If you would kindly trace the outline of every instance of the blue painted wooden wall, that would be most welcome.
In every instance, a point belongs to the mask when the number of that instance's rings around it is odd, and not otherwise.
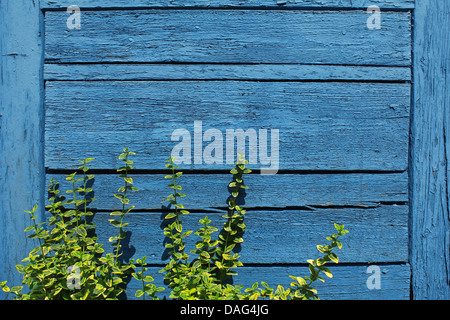
[[[247,231],[241,253],[244,265],[235,281],[248,285],[256,281],[289,285],[289,274],[307,273],[306,260],[317,256],[316,246],[333,230],[333,222],[343,223],[350,232],[345,238],[339,266],[331,266],[335,277],[318,287],[321,299],[407,299],[450,298],[448,265],[449,261],[448,144],[449,105],[448,84],[449,3],[429,0],[295,0],[207,1],[119,0],[87,1],[43,0],[39,3],[22,0],[1,2],[2,15],[1,170],[1,277],[20,281],[13,268],[31,245],[25,241],[22,231],[28,223],[22,211],[45,199],[45,181],[55,178],[64,184],[64,175],[72,172],[81,157],[95,157],[95,203],[99,240],[105,243],[113,231],[108,223],[108,213],[118,205],[112,195],[118,188],[114,170],[118,165],[117,156],[126,145],[136,152],[134,182],[141,191],[130,197],[137,210],[127,216],[130,234],[126,257],[146,256],[156,281],[163,283],[157,272],[165,262],[161,225],[162,203],[169,191],[164,182],[164,161],[176,143],[169,138],[175,129],[194,131],[194,121],[202,121],[203,129],[280,129],[280,167],[277,175],[264,176],[254,173],[245,180],[250,189],[245,198]],[[207,214],[220,226],[226,203],[229,164],[181,164],[186,173],[180,181],[187,195],[184,205],[192,212],[184,223],[196,229],[198,219]],[[66,8],[74,3],[81,8],[80,29],[68,29]],[[367,27],[369,5],[381,7],[381,30]],[[370,264],[381,268],[380,289],[367,287]],[[30,25],[17,21],[16,16],[30,17]],[[132,293],[136,284],[128,285]]]

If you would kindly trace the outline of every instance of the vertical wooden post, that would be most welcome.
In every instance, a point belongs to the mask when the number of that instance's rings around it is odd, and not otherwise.
[[[35,203],[39,204],[42,216],[44,192],[43,131],[44,112],[43,107],[43,82],[42,78],[43,56],[43,23],[42,14],[39,7],[39,0],[0,0],[0,65],[1,69],[0,88],[0,197],[1,204],[0,211],[0,281],[8,280],[9,285],[20,285],[22,277],[15,268],[28,253],[33,244],[25,237],[24,228],[30,224],[28,214],[23,210],[30,210]]]
[[[417,0],[414,18],[414,95],[412,121],[411,158],[410,164],[411,174],[411,239],[412,293],[414,299],[450,299],[450,216],[449,201],[450,191],[449,187],[450,131],[450,2],[437,0]]]

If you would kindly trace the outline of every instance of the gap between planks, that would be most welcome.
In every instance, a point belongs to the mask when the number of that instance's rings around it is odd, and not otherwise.
[[[411,78],[411,71],[410,67],[364,66],[323,65],[279,64],[169,64],[142,63],[74,64],[48,64],[44,65],[44,79],[55,81],[73,80],[84,81],[119,80],[154,80],[158,81],[167,80],[181,81],[190,80],[243,80],[266,81],[371,81],[394,82],[409,82]]]
[[[222,10],[257,11],[261,10],[266,11],[366,11],[369,6],[363,7],[318,7],[296,6],[286,7],[278,6],[280,7],[270,6],[256,6],[240,7],[236,6],[212,7],[204,7],[200,6],[184,7],[179,6],[167,7],[147,6],[125,7],[94,7],[84,6],[79,9],[86,11],[137,11],[158,10],[163,11],[174,10],[172,11],[181,10],[205,10],[203,11],[212,10]],[[412,12],[415,8],[396,8],[384,7],[382,12]],[[53,8],[48,7],[40,9],[44,12],[65,12],[69,6],[63,6],[65,7]]]

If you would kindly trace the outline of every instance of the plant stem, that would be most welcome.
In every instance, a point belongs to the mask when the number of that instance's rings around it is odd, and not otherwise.
[[[79,211],[77,207],[76,202],[75,180],[73,177],[72,182],[72,186],[74,206],[76,221],[76,225],[77,229],[76,233],[79,243],[80,238],[79,233],[78,235],[79,221],[80,217],[79,216]]]
[[[123,230],[122,226],[125,213],[125,204],[124,202],[126,198],[128,184],[126,180],[125,181],[125,189],[123,193],[122,208],[122,214],[120,217],[119,240],[118,238],[116,252],[116,263],[118,266],[119,262],[119,253],[121,246],[121,241]],[[128,170],[127,165],[126,163],[125,174],[125,178],[129,177],[128,176]],[[125,161],[128,161],[128,153],[125,158]]]
[[[144,268],[142,263],[141,268],[142,283],[143,289],[142,289],[144,293],[143,294],[143,300],[145,300],[145,288],[144,273]]]

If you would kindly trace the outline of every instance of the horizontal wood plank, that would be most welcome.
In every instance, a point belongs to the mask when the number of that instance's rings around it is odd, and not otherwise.
[[[368,207],[375,206],[381,203],[408,202],[408,179],[407,172],[388,174],[366,174],[362,173],[344,174],[281,174],[264,176],[257,174],[246,175],[244,183],[250,188],[246,190],[243,204],[248,208],[266,207],[279,208],[307,206],[353,206]],[[231,175],[219,174],[185,174],[177,181],[183,187],[183,191],[187,196],[180,201],[187,209],[210,210],[227,207],[227,199],[230,195],[228,185],[231,181]],[[164,179],[165,174],[144,174],[132,175],[134,184],[140,191],[127,194],[131,204],[140,210],[147,209],[157,210],[169,205],[165,200],[172,190],[167,187],[169,180]],[[121,203],[113,195],[122,184],[122,180],[115,175],[107,175],[101,174],[95,176],[92,186],[94,191],[92,196],[99,200],[92,202],[91,207],[101,210],[112,210],[121,208]],[[60,183],[62,190],[72,189],[70,183],[65,180],[65,175],[59,174],[47,174],[47,181],[53,178]]]
[[[77,5],[82,8],[107,8],[111,7],[116,8],[149,7],[187,7],[205,7],[209,8],[226,7],[267,7],[290,8],[296,7],[309,8],[359,8],[366,8],[371,5],[377,5],[384,9],[414,9],[414,0],[287,0],[283,1],[277,0],[192,0],[135,0],[132,2],[125,0],[104,0],[100,1],[86,0],[77,0]],[[67,0],[45,0],[40,1],[42,9],[57,9],[62,8],[64,9],[73,4],[73,1]]]
[[[339,251],[340,262],[391,262],[408,261],[408,205],[383,205],[372,209],[348,208],[328,208],[309,210],[248,210],[245,217],[246,230],[244,236],[244,242],[240,249],[241,260],[245,263],[306,263],[306,259],[317,258],[321,255],[315,247],[319,244],[327,244],[326,237],[336,232],[332,223],[344,224],[350,232],[343,239],[343,249]],[[163,218],[168,213],[154,212],[131,212],[125,216],[124,221],[130,224],[126,227],[127,237],[123,242],[125,258],[137,258],[146,254],[148,263],[164,263],[168,257],[164,247],[163,227],[169,222]],[[119,231],[108,222],[111,217],[108,213],[97,212],[93,220],[97,225],[96,233],[100,242],[108,252],[113,251],[107,240]],[[207,215],[213,221],[211,225],[221,229],[225,219],[221,217],[224,211],[215,213],[192,213],[182,218],[184,230],[196,230],[200,227],[199,220]],[[192,235],[186,238],[187,252],[193,249],[196,241],[201,240],[198,236]],[[218,237],[216,232],[213,237]]]
[[[128,146],[137,153],[135,160],[136,169],[162,169],[172,150],[179,142],[170,140],[175,129],[186,129],[191,136],[191,144],[200,145],[194,139],[194,121],[201,121],[203,134],[207,129],[216,129],[223,139],[223,162],[193,164],[195,151],[192,147],[191,164],[183,163],[180,169],[229,169],[233,161],[226,161],[226,144],[232,142],[232,135],[227,138],[226,130],[253,129],[258,135],[259,129],[267,129],[267,144],[270,151],[273,130],[279,130],[279,170],[407,170],[409,120],[410,85],[393,83],[326,83],[219,81],[107,81],[91,82],[69,81],[48,81],[46,85],[46,166],[53,169],[68,169],[77,166],[77,159],[92,157],[97,159],[95,169],[111,169],[120,167],[120,162],[117,158],[123,147]],[[268,168],[258,160],[249,167]],[[211,143],[203,141],[203,149]]]
[[[325,283],[318,281],[313,285],[318,291],[319,298],[322,300],[408,300],[410,292],[410,267],[408,264],[390,265],[380,265],[380,289],[369,289],[367,286],[367,280],[373,274],[367,273],[368,265],[347,265],[345,266],[331,264],[327,266],[333,274],[333,278],[330,279],[325,277]],[[243,284],[245,289],[251,287],[253,283],[264,281],[275,289],[279,283],[287,289],[292,281],[289,275],[306,277],[309,274],[308,267],[296,266],[245,266],[237,269],[238,275],[233,278],[234,284]],[[163,267],[150,267],[146,274],[151,275],[155,280],[153,283],[159,287],[166,287],[163,280],[164,274],[158,273]],[[132,300],[136,299],[134,295],[136,291],[142,288],[142,283],[134,279],[127,285],[127,297]],[[160,293],[158,297],[169,299],[170,291],[167,289]]]
[[[319,80],[372,81],[411,81],[411,70],[407,67],[384,67],[350,66],[308,65],[198,65],[158,64],[101,64],[95,65],[73,64],[46,64],[44,71],[45,80],[82,80],[86,81],[99,80],[218,80],[252,80],[275,81],[315,81]]]
[[[66,23],[69,16],[66,12],[47,12],[45,17],[46,39],[45,60],[52,63],[79,62],[162,62],[243,63],[273,63],[359,65],[410,66],[411,61],[411,17],[409,12],[383,12],[382,29],[373,31],[367,28],[366,21],[369,16],[365,11],[302,11],[246,10],[156,10],[112,11],[82,11],[81,29],[68,29]]]

